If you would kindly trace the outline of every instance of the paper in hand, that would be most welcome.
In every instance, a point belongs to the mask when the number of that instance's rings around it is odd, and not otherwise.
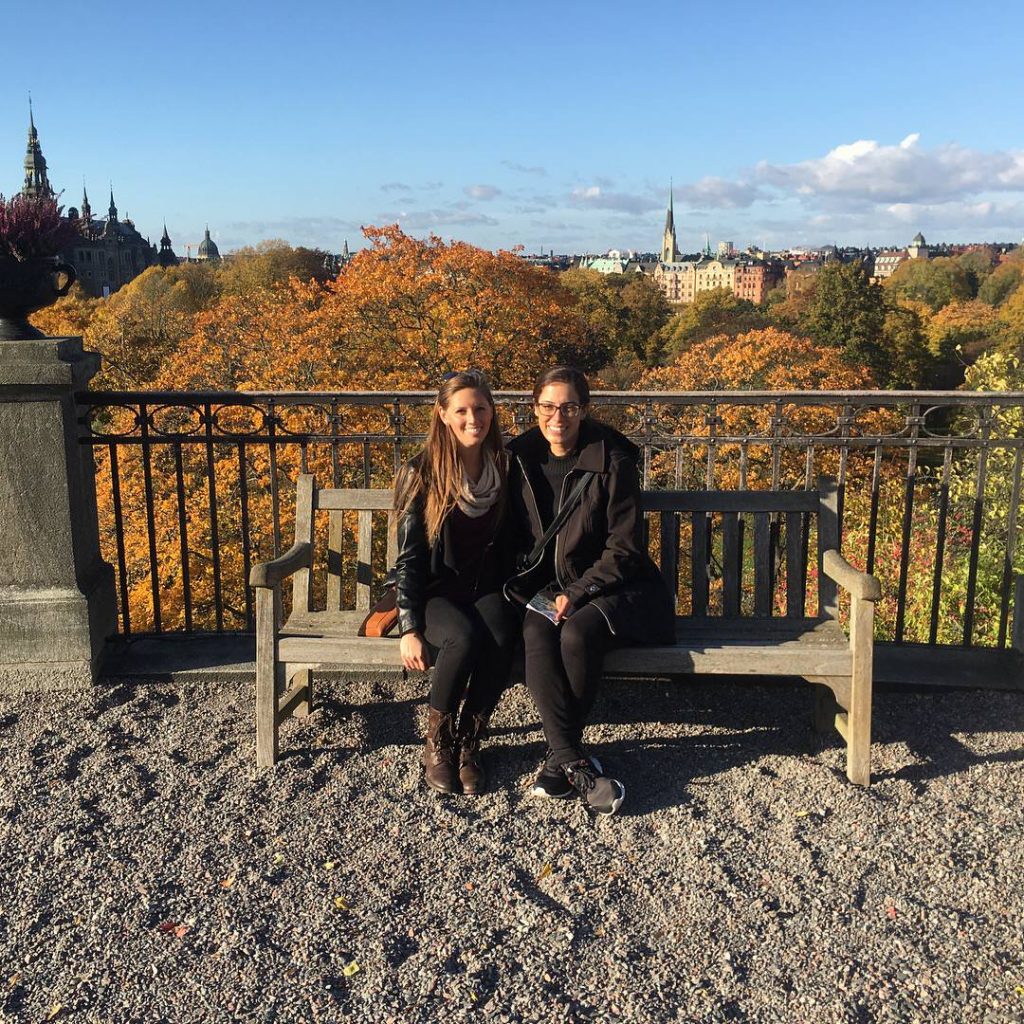
[[[543,592],[538,592],[526,605],[527,609],[543,615],[551,621],[557,624],[556,616],[557,612],[555,604],[552,598],[547,594]]]

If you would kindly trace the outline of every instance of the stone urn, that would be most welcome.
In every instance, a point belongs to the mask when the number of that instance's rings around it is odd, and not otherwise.
[[[44,334],[30,324],[27,319],[29,315],[49,305],[67,293],[76,280],[76,273],[73,267],[56,257],[37,257],[21,260],[4,255],[0,260],[0,340],[43,339]]]

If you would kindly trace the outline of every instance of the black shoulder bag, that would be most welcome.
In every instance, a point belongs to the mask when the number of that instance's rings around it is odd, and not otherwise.
[[[561,506],[552,522],[530,552],[520,563],[520,570],[524,570],[533,565],[541,556],[547,545],[562,527],[589,482],[596,474],[592,471],[584,471],[566,500]]]

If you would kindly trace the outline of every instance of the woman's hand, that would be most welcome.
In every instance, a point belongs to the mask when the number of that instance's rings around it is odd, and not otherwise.
[[[555,613],[555,617],[554,621],[557,623],[567,618],[573,613],[574,609],[567,595],[562,592],[554,597]]]
[[[402,636],[400,642],[400,651],[403,665],[406,670],[413,670],[426,671],[430,666],[430,656],[426,645],[421,635],[417,632],[409,632]]]

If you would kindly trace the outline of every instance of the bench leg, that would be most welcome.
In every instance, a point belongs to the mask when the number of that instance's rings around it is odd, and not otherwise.
[[[851,603],[851,624],[852,674],[847,729],[847,777],[854,784],[868,786],[870,782],[870,757],[873,678],[873,631],[874,603],[856,598]]]
[[[834,727],[836,712],[840,710],[831,687],[823,683],[814,683],[815,703],[813,721],[815,731],[821,734],[830,733]]]
[[[256,758],[258,767],[270,767],[276,763],[278,752],[277,712],[277,678],[278,674],[276,634],[275,593],[274,589],[259,587],[256,591]]]
[[[311,668],[306,667],[295,670],[288,681],[288,688],[294,687],[301,688],[302,692],[301,696],[296,700],[291,713],[295,718],[304,718],[309,716],[314,709],[313,672]]]

